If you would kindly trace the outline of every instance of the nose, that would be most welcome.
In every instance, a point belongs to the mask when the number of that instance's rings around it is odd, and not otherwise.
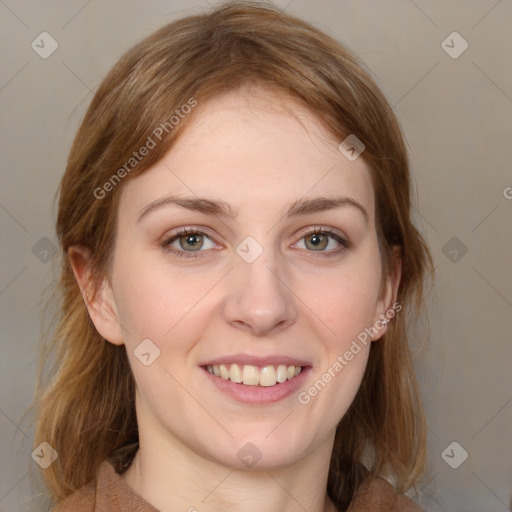
[[[256,336],[265,336],[282,330],[295,323],[297,314],[295,297],[289,287],[285,283],[285,273],[283,268],[278,268],[275,258],[266,251],[255,261],[248,264],[240,258],[235,264],[233,269],[229,274],[228,292],[223,311],[226,322],[237,328],[244,330]]]

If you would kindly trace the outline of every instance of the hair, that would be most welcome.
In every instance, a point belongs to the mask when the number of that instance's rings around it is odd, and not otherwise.
[[[209,99],[252,83],[284,94],[309,110],[339,142],[352,133],[366,145],[361,157],[369,166],[375,194],[376,226],[384,278],[392,273],[393,247],[399,245],[402,271],[396,299],[405,311],[395,316],[379,343],[372,343],[367,368],[355,399],[338,425],[330,465],[327,493],[339,510],[346,510],[357,489],[369,475],[392,477],[401,492],[412,486],[425,471],[426,441],[424,417],[408,343],[408,318],[418,319],[425,304],[423,279],[433,272],[432,258],[424,241],[411,219],[412,187],[406,146],[396,115],[363,64],[337,40],[303,21],[262,2],[237,2],[225,4],[208,13],[189,16],[166,25],[130,49],[103,79],[76,134],[60,185],[57,228],[62,258],[59,280],[55,288],[59,301],[52,331],[43,341],[35,404],[36,412],[35,446],[46,440],[60,456],[43,474],[53,501],[58,502],[92,480],[100,463],[109,458],[120,472],[129,465],[139,445],[135,408],[135,384],[124,347],[106,342],[94,327],[66,254],[71,245],[89,248],[93,284],[108,276],[114,247],[119,198],[124,184],[157,163],[169,150],[200,109],[181,117],[170,129],[169,116],[186,110],[183,105],[205,104]],[[155,147],[129,169],[126,165],[157,127],[165,127]]]

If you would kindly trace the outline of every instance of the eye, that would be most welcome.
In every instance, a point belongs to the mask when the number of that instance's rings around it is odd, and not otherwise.
[[[351,243],[332,231],[331,229],[325,228],[316,228],[304,234],[297,244],[294,245],[299,248],[314,252],[334,254],[339,254],[348,249],[351,245]]]
[[[185,253],[204,252],[204,250],[215,248],[216,244],[208,235],[206,232],[196,228],[193,229],[185,228],[180,230],[170,238],[166,239],[162,245],[166,250],[175,254],[178,256],[185,256]],[[200,256],[199,254],[189,254],[193,257]]]

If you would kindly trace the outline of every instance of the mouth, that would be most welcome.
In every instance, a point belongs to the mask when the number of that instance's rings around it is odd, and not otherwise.
[[[284,357],[272,357],[270,361],[262,358],[252,358],[240,356],[235,362],[218,361],[211,361],[207,364],[200,365],[204,375],[214,385],[216,390],[236,401],[247,404],[262,405],[274,403],[299,392],[300,387],[304,386],[312,369],[306,362]]]
[[[295,378],[302,372],[304,366],[282,364],[276,365],[268,365],[260,367],[253,365],[241,365],[234,363],[229,364],[221,364],[207,365],[203,367],[211,374],[218,378],[238,384],[242,384],[246,386],[250,386],[273,387]]]

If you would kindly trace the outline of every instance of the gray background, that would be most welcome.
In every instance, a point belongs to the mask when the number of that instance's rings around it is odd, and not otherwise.
[[[350,46],[368,65],[399,116],[409,144],[418,199],[415,219],[433,251],[437,273],[436,288],[428,297],[429,339],[426,346],[426,326],[419,327],[412,344],[428,417],[430,474],[420,484],[416,499],[427,511],[511,511],[512,489],[511,426],[512,411],[511,356],[512,303],[511,238],[512,180],[510,157],[512,125],[512,2],[503,0],[457,1],[395,0],[391,1],[275,0],[276,5],[307,20]],[[32,429],[20,418],[33,396],[43,291],[55,278],[58,258],[51,258],[55,241],[53,199],[74,133],[98,83],[120,55],[138,40],[166,22],[208,8],[206,2],[158,1],[53,0],[49,1],[0,0],[0,139],[2,158],[0,200],[0,316],[1,320],[0,383],[0,512],[41,510],[32,476],[39,469],[31,458]],[[30,47],[44,30],[58,42],[58,49],[45,60]],[[456,30],[470,46],[455,59],[445,51],[460,52],[462,40],[446,37]],[[454,465],[461,461],[464,448],[469,457],[455,470],[442,457]],[[459,444],[443,452],[454,441]]]

